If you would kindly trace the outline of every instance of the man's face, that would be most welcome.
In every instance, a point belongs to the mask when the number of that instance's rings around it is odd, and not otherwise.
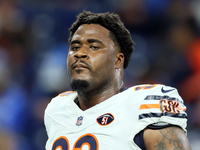
[[[99,25],[95,24],[82,24],[77,30],[73,36],[70,45],[70,49],[68,54],[68,58],[67,62],[69,73],[71,77],[72,81],[77,80],[87,81],[89,84],[89,88],[93,89],[100,88],[108,84],[113,80],[115,73],[115,62],[117,58],[116,57],[118,52],[118,48],[116,51],[116,47],[114,43],[111,39],[109,35],[110,31],[103,27]]]

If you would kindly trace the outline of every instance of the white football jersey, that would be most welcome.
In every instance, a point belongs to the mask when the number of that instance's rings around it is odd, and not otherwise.
[[[183,103],[182,99],[175,88],[162,85],[154,85],[141,85],[135,86],[115,95],[104,101],[84,111],[81,110],[74,101],[77,96],[77,92],[65,92],[54,98],[52,100],[48,105],[45,111],[45,124],[48,136],[48,140],[46,144],[46,150],[141,150],[134,142],[134,136],[149,125],[157,123],[166,123],[179,126],[186,132],[186,125],[187,119],[186,108]]]

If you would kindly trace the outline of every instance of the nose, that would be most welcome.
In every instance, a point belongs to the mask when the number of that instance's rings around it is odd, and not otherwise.
[[[82,46],[77,52],[74,56],[76,57],[74,58],[88,58],[88,52],[86,47]]]

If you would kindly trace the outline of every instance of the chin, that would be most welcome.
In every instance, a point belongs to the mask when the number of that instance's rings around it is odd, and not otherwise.
[[[73,79],[70,85],[73,91],[82,92],[87,91],[87,90],[89,87],[89,82],[85,80],[79,79]]]

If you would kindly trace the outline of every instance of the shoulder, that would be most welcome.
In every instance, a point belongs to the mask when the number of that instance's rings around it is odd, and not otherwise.
[[[76,93],[75,91],[65,91],[67,92],[63,92],[59,94],[55,97],[53,98],[52,99],[48,105],[47,106],[45,112],[50,111],[52,111],[52,109],[55,109],[61,106],[62,105],[66,104],[64,103],[69,103],[70,101],[73,97],[74,95],[75,97]]]
[[[148,100],[154,100],[156,101],[164,99],[168,99],[175,100],[182,104],[183,102],[183,101],[176,88],[173,87],[160,84],[143,84],[141,85],[137,85],[130,88],[129,89],[134,95],[143,96],[142,100],[147,102],[151,102]]]
[[[53,98],[47,106],[45,110],[44,117],[44,123],[46,127],[47,133],[49,134],[53,132],[51,130],[54,124],[53,122],[55,121],[57,122],[61,122],[63,119],[64,114],[65,116],[66,111],[66,107],[70,108],[71,110],[71,105],[72,107],[73,103],[71,103],[76,96],[76,92],[70,91],[66,91]]]
[[[164,125],[169,124],[179,126],[184,130],[186,131],[187,115],[185,111],[186,111],[186,107],[184,104],[184,102],[178,92],[176,88],[159,84],[155,84],[151,85],[147,84],[142,84],[144,85],[138,85],[130,88],[134,91],[135,95],[140,99],[138,103],[139,107],[138,109],[139,113],[138,120],[141,122],[145,122],[146,126],[154,124],[157,126],[158,125]]]
[[[149,103],[157,101],[164,99],[169,100],[175,100],[179,102],[181,104],[183,104],[183,101],[176,88],[170,86],[166,86],[161,84],[141,84],[143,85],[138,85],[128,88],[128,90],[132,97],[138,97],[136,98],[140,100],[138,101],[145,103],[145,102]]]
[[[152,93],[162,95],[169,95],[176,94],[174,95],[179,96],[177,89],[173,87],[164,85],[162,84],[140,84],[142,85],[138,85],[131,87],[131,89],[138,92],[142,92],[147,94],[151,93],[152,95]]]

